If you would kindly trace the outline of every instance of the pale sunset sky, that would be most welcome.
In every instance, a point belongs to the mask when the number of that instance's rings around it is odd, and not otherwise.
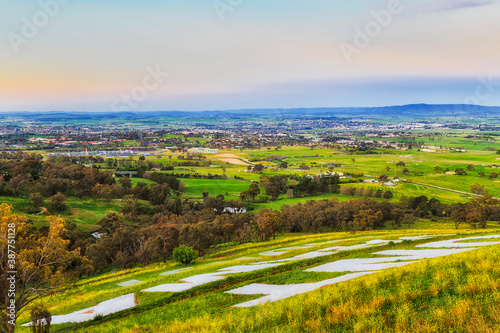
[[[178,110],[214,110],[258,108],[380,106],[416,103],[462,104],[474,97],[483,105],[500,105],[500,0],[203,0],[52,0],[30,1],[0,0],[0,111],[112,111],[117,98],[147,92],[133,103],[133,111]]]

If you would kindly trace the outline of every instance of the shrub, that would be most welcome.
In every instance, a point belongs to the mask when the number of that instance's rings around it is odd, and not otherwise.
[[[49,198],[49,207],[51,211],[56,212],[61,212],[65,210],[66,208],[66,196],[59,192],[57,194]]]
[[[178,262],[186,265],[188,264],[195,259],[196,259],[196,252],[190,247],[183,245],[181,245],[173,250],[173,256],[174,260]]]
[[[269,196],[265,195],[261,195],[257,197],[255,201],[257,203],[265,203],[269,202]]]
[[[34,333],[46,333],[50,332],[50,329],[52,317],[50,313],[47,309],[40,307],[35,306],[31,310],[31,323],[32,321],[31,330]]]

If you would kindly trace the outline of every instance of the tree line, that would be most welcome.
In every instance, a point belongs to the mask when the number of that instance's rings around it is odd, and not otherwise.
[[[242,203],[235,200],[226,200],[222,194],[216,197],[206,196],[202,202],[187,198],[167,198],[161,203],[157,203],[152,210],[134,199],[125,198],[128,202],[120,213],[111,213],[99,222],[103,236],[98,240],[90,239],[86,247],[79,245],[83,252],[92,262],[95,269],[102,270],[110,266],[130,267],[134,265],[166,260],[171,257],[173,249],[181,245],[189,246],[202,254],[214,245],[230,242],[239,243],[268,240],[281,233],[288,232],[315,233],[333,231],[353,232],[385,228],[389,226],[397,229],[405,225],[411,227],[418,217],[434,220],[453,219],[457,228],[462,223],[467,223],[474,227],[486,227],[486,221],[500,221],[500,201],[491,197],[481,197],[464,204],[447,205],[436,199],[424,197],[403,197],[399,202],[393,203],[386,200],[380,202],[370,198],[352,199],[340,203],[335,197],[325,200],[311,201],[291,206],[285,205],[279,210],[262,209],[255,213],[251,211],[237,214],[230,214],[225,211],[224,207],[242,207]]]

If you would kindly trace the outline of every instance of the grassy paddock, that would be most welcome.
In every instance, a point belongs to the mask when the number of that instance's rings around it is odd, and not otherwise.
[[[247,309],[234,309],[228,308],[219,310],[198,308],[197,316],[188,319],[179,318],[167,324],[151,323],[139,328],[144,331],[168,332],[365,332],[495,332],[500,330],[500,268],[497,263],[500,258],[500,247],[495,246],[449,257],[427,260],[401,268],[389,270],[325,288],[278,302]],[[99,328],[100,332],[111,332],[115,329],[124,332],[136,332],[139,326],[122,325],[117,322],[104,324]],[[90,328],[84,332],[95,332]]]
[[[0,203],[6,203],[13,206],[14,212],[33,221],[35,227],[39,228],[48,225],[47,217],[51,215],[58,215],[67,221],[71,221],[77,224],[82,231],[88,231],[93,232],[99,228],[95,224],[110,212],[119,212],[123,206],[123,202],[119,199],[112,200],[109,204],[100,200],[86,199],[80,199],[73,197],[68,197],[66,202],[67,208],[65,211],[58,213],[50,213],[50,215],[38,214],[28,214],[30,206],[27,198],[17,197],[0,197]],[[48,207],[48,199],[45,197],[43,207]]]
[[[91,306],[108,299],[133,292],[137,293],[139,304],[137,308],[106,317],[101,320],[77,325],[71,324],[53,326],[53,331],[96,332],[230,332],[256,331],[260,332],[297,331],[356,331],[365,332],[376,331],[418,331],[415,325],[421,315],[425,320],[422,325],[437,325],[438,331],[448,331],[443,323],[452,318],[448,314],[456,302],[464,302],[475,311],[479,311],[480,302],[475,302],[471,296],[498,300],[498,290],[500,286],[500,271],[495,265],[500,256],[500,247],[491,247],[458,256],[428,260],[405,267],[376,274],[274,303],[249,309],[236,309],[229,306],[258,297],[227,294],[223,292],[251,283],[287,284],[313,282],[335,277],[332,273],[305,273],[306,268],[334,260],[372,256],[372,252],[385,249],[410,248],[421,241],[357,250],[314,259],[290,262],[281,266],[249,273],[236,274],[226,279],[181,293],[141,293],[140,290],[163,283],[173,283],[192,275],[214,272],[222,268],[256,261],[251,259],[238,260],[242,257],[253,257],[261,260],[286,258],[336,244],[347,246],[375,239],[395,240],[404,235],[433,234],[456,234],[452,224],[433,224],[433,229],[420,220],[412,230],[385,230],[353,233],[301,234],[281,235],[274,241],[215,247],[205,258],[197,259],[191,266],[191,270],[167,276],[159,276],[161,272],[182,268],[173,262],[162,263],[125,270],[117,270],[82,280],[65,293],[54,295],[44,301],[54,315],[67,313]],[[294,249],[278,257],[261,257],[260,253],[285,247],[298,246],[307,244],[318,244],[306,249]],[[483,230],[473,230],[462,228],[457,232],[471,234],[481,234],[487,232],[497,232],[498,228]],[[131,279],[143,281],[140,285],[124,288],[116,284]],[[493,325],[487,314],[483,325]],[[399,322],[405,316],[416,319]],[[26,313],[19,323],[27,321]],[[20,332],[28,332],[28,328],[20,328]],[[474,290],[474,294],[467,293]]]
[[[202,192],[207,191],[212,197],[221,194],[225,195],[227,194],[239,197],[240,192],[247,191],[250,185],[248,182],[229,179],[225,180],[207,179],[180,179],[185,184],[186,188],[185,195],[192,197],[198,198],[202,198]]]

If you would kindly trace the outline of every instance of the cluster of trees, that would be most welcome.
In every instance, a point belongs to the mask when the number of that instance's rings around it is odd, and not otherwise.
[[[67,236],[63,219],[56,217],[49,217],[49,226],[37,230],[30,221],[23,217],[11,213],[12,207],[5,204],[0,204],[0,294],[4,297],[0,297],[0,332],[14,332],[16,320],[28,307],[43,296],[61,290],[74,281],[92,272],[92,267],[89,260],[83,256],[79,248],[70,249],[70,241]],[[15,274],[8,272],[16,270]],[[11,241],[16,240],[14,245]]]
[[[486,226],[485,221],[500,221],[500,202],[490,197],[476,199],[466,204],[446,205],[435,199],[429,199],[425,196],[415,197],[403,197],[398,203],[382,202],[369,198],[339,202],[334,198],[329,200],[313,201],[292,206],[285,205],[278,211],[262,209],[257,213],[249,212],[238,214],[228,214],[224,207],[242,207],[241,202],[230,200],[226,201],[222,194],[215,197],[206,196],[202,202],[186,198],[167,198],[152,209],[134,199],[124,198],[128,201],[120,214],[112,213],[99,222],[103,236],[93,245],[93,239],[88,247],[83,246],[81,241],[73,243],[88,250],[83,253],[91,259],[96,269],[104,269],[110,265],[125,267],[156,261],[166,260],[172,256],[173,250],[180,245],[185,245],[193,248],[201,254],[213,245],[229,242],[246,242],[269,239],[282,232],[320,232],[329,230],[340,231],[356,231],[371,230],[384,227],[388,223],[396,228],[406,225],[411,226],[417,218],[428,218],[435,220],[450,217],[457,220],[469,223],[473,226]]]
[[[277,233],[278,228],[270,228],[269,224],[278,222],[271,221],[269,216],[263,213],[255,214],[251,213],[237,214],[221,214],[207,206],[200,210],[193,210],[180,214],[174,214],[167,211],[156,213],[148,222],[144,221],[130,225],[126,221],[126,216],[122,214],[111,213],[98,223],[102,228],[103,236],[96,243],[89,246],[85,253],[92,262],[96,270],[104,269],[110,265],[129,267],[139,263],[143,264],[155,261],[164,261],[170,258],[174,249],[181,245],[186,245],[202,253],[213,245],[231,241],[246,242],[254,240],[266,240]],[[184,209],[187,202],[182,204]],[[276,213],[279,219],[281,215]]]
[[[116,168],[118,171],[121,167],[127,170],[131,170],[138,171],[139,169],[144,170],[149,170],[155,168],[162,168],[163,166],[162,164],[152,161],[146,160],[144,156],[139,156],[138,160],[134,160],[132,156],[129,156],[129,158],[107,158],[106,163],[108,168]]]
[[[278,175],[270,177],[266,176],[262,176],[260,179],[260,184],[264,189],[266,194],[274,200],[281,194],[287,192],[289,188],[288,183],[286,176],[282,175]],[[256,186],[252,184],[251,186]]]
[[[247,191],[244,191],[240,193],[240,200],[243,202],[250,202],[250,200],[255,200],[255,196],[256,197],[261,193],[259,185],[255,182],[252,182]]]
[[[211,165],[211,161],[173,161],[172,164],[173,167],[179,166],[186,167],[208,167]]]
[[[437,218],[448,216],[447,211],[449,206],[440,202],[440,201],[434,198],[429,199],[425,196],[419,196],[417,197],[402,197],[400,200],[400,204],[403,209],[410,210],[415,217],[436,219]]]
[[[496,199],[491,196],[484,196],[482,197],[476,198],[465,204],[461,203],[454,204],[448,207],[448,214],[455,222],[457,229],[460,224],[465,223],[469,224],[472,228],[482,227],[482,228],[486,227],[486,221],[500,221],[500,200]]]
[[[340,193],[340,180],[339,175],[335,174],[336,175],[326,176],[323,175],[319,176],[312,176],[308,175],[297,178],[295,175],[290,178],[294,180],[299,183],[297,183],[291,186],[291,188],[295,197],[308,196],[314,196],[319,194],[330,193]]]
[[[144,179],[148,179],[155,182],[159,184],[167,184],[172,190],[177,191],[184,191],[184,184],[176,178],[171,175],[155,172],[146,172],[143,177]]]
[[[478,184],[475,184],[471,186],[471,192],[478,195],[488,195],[489,191],[482,185]]]
[[[248,171],[251,171],[256,173],[260,173],[264,171],[265,170],[265,166],[259,163],[252,166],[249,165],[247,168]]]
[[[294,176],[290,177],[290,181],[285,175],[267,176],[265,175],[260,178],[260,186],[264,189],[266,196],[263,196],[265,200],[259,199],[258,202],[267,202],[270,197],[271,200],[275,200],[282,194],[286,194],[288,198],[307,196],[315,196],[324,193],[339,193],[340,191],[339,179],[338,175],[328,176],[318,176],[316,177],[307,175],[305,176]],[[255,199],[261,192],[258,183],[252,183],[247,191],[240,192],[240,200],[243,202],[255,201]]]
[[[9,196],[27,196],[32,193],[39,193],[46,197],[52,196],[58,193],[69,194],[73,194],[78,197],[83,197],[92,195],[92,189],[96,184],[107,185],[111,185],[115,183],[112,173],[107,171],[101,171],[96,168],[73,164],[69,162],[63,163],[53,159],[43,161],[43,156],[36,154],[18,154],[12,154],[11,159],[2,159],[0,162],[0,195]]]
[[[310,201],[305,204],[300,204],[293,206],[283,206],[281,210],[285,220],[284,229],[290,232],[319,232],[325,229],[339,231],[354,231],[371,230],[383,227],[386,222],[391,221],[395,227],[400,227],[403,221],[408,220],[405,215],[411,215],[411,212],[402,208],[397,204],[390,203],[386,201],[380,203],[372,199],[366,198],[342,202],[338,202],[335,198],[328,200]]]
[[[475,171],[475,166],[471,164],[470,164],[466,166],[467,171],[463,168],[456,168],[455,170],[455,174],[460,176],[464,176],[468,175],[468,172]],[[434,169],[435,173],[446,173],[450,171],[450,169],[448,168],[443,168],[439,166],[434,167]],[[500,175],[496,172],[491,172],[488,176],[489,180],[494,180]],[[481,177],[486,177],[486,176],[485,172],[481,171],[477,174]]]
[[[107,166],[110,168],[114,168],[118,171],[122,169],[122,168],[129,171],[136,171],[141,178],[144,172],[151,170],[162,170],[167,171],[174,170],[174,167],[207,167],[211,165],[211,160],[204,161],[200,161],[192,160],[192,156],[188,154],[188,157],[180,156],[178,157],[179,161],[170,161],[165,163],[161,163],[153,161],[145,160],[144,156],[139,157],[139,160],[127,159],[107,159]],[[173,155],[168,155],[169,159],[171,159]]]
[[[175,178],[182,179],[221,179],[226,178],[222,175],[216,174],[212,174],[210,173],[206,175],[198,173],[181,173],[176,172],[172,173],[169,173],[168,175]],[[145,175],[144,174],[140,175],[136,175],[141,178]]]
[[[345,186],[341,188],[341,192],[343,195],[358,196],[370,197],[379,198],[389,199],[393,198],[393,194],[390,190],[384,191],[380,189],[376,190],[372,189],[359,187],[357,188]]]
[[[491,180],[493,180],[498,179],[496,178],[500,175],[496,172],[491,172],[488,178]],[[483,178],[485,175],[483,172],[482,174]],[[480,171],[480,175],[481,177],[481,173]]]
[[[31,202],[33,209],[39,209],[44,203],[45,198],[48,198],[48,208],[52,213],[63,212],[66,208],[66,200],[68,196],[74,196],[78,198],[92,198],[105,201],[109,203],[114,199],[126,198],[127,200],[138,199],[150,201],[154,205],[162,205],[173,195],[179,196],[185,189],[184,184],[173,176],[155,172],[145,172],[142,176],[146,179],[152,180],[155,184],[148,185],[144,182],[140,182],[134,187],[131,179],[126,176],[116,177],[109,171],[102,171],[96,168],[75,164],[65,157],[63,161],[53,158],[43,161],[43,156],[36,154],[12,153],[3,153],[0,162],[0,195],[7,196],[25,196]],[[133,205],[129,205],[136,210],[148,210],[143,207],[139,208]]]

